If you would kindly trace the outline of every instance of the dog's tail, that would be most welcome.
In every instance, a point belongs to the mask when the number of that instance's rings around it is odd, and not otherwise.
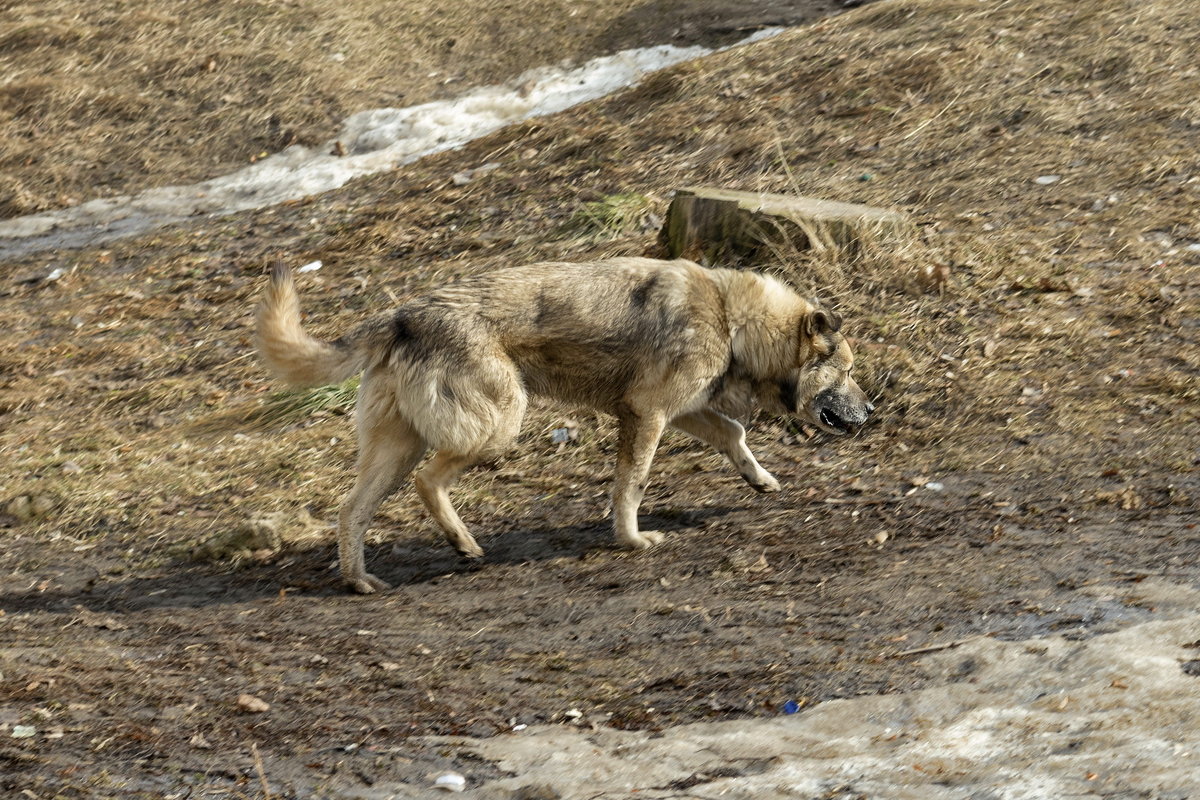
[[[361,372],[366,366],[373,353],[383,344],[383,339],[392,336],[378,320],[369,321],[345,336],[333,342],[318,340],[304,331],[301,320],[299,301],[291,271],[284,263],[278,261],[272,268],[269,284],[257,311],[257,348],[264,362],[274,374],[290,385],[297,387],[316,386],[341,382]]]

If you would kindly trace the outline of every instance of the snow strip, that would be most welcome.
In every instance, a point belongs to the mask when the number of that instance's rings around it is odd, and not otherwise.
[[[295,145],[233,173],[191,185],[154,188],[137,194],[92,200],[74,207],[0,221],[0,258],[56,247],[81,247],[131,235],[200,215],[217,215],[264,207],[338,188],[354,178],[394,168],[431,154],[451,149],[521,120],[552,114],[634,84],[653,71],[714,52],[708,48],[663,46],[627,50],[594,59],[576,68],[542,67],[526,72],[508,84],[474,89],[456,98],[401,109],[387,108],[362,111],[349,117],[336,137],[312,149]],[[782,29],[767,29],[737,43],[743,44],[777,34]]]

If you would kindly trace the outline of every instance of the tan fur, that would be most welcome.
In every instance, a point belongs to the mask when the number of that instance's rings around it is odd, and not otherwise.
[[[510,447],[518,432],[530,393],[610,412],[619,420],[618,454],[613,496],[615,534],[622,545],[639,550],[661,541],[662,533],[638,529],[637,514],[657,441],[668,424],[710,444],[729,459],[748,482],[762,492],[780,488],[747,448],[743,427],[731,417],[758,407],[772,413],[795,413],[832,434],[853,431],[865,421],[872,408],[848,373],[853,359],[835,315],[814,306],[774,279],[747,272],[704,268],[691,262],[628,258],[579,264],[543,263],[508,269],[451,284],[372,318],[336,342],[320,342],[303,331],[292,275],[277,266],[258,313],[258,348],[271,370],[293,385],[316,385],[363,374],[357,411],[360,450],[357,481],[338,518],[341,573],[353,588],[366,594],[387,586],[365,570],[361,540],[379,503],[394,491],[430,449],[437,453],[415,476],[419,495],[456,550],[472,558],[483,553],[452,507],[447,491],[463,470]]]

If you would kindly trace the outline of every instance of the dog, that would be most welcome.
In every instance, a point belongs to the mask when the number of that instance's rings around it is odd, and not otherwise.
[[[758,407],[771,414],[796,416],[830,434],[851,434],[866,422],[874,407],[849,373],[854,359],[837,314],[805,299],[776,279],[747,271],[707,268],[686,260],[620,258],[584,263],[547,262],[509,268],[451,283],[371,318],[334,342],[315,339],[303,330],[297,293],[290,269],[276,263],[257,315],[257,348],[270,371],[297,388],[340,382],[361,373],[356,415],[359,450],[356,482],[339,513],[338,552],[341,575],[356,592],[373,593],[389,586],[364,568],[363,536],[380,504],[394,492],[430,450],[435,454],[414,476],[417,493],[452,545],[467,558],[484,554],[449,502],[448,489],[467,467],[503,454],[515,440],[531,394],[607,412],[618,420],[618,448],[612,497],[615,535],[619,545],[640,551],[662,541],[662,532],[639,529],[637,517],[655,449],[668,424],[716,448],[758,492],[777,492],[779,485],[748,450],[743,426],[733,418]]]

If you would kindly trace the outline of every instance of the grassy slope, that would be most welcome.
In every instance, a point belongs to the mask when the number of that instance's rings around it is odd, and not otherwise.
[[[0,57],[6,75],[0,85],[0,215],[18,214],[140,188],[147,178],[167,183],[193,181],[230,171],[260,154],[294,143],[316,144],[333,136],[342,119],[358,109],[415,104],[482,83],[511,78],[533,65],[594,54],[606,25],[634,4],[627,2],[606,3],[602,12],[569,19],[569,3],[553,0],[530,3],[457,3],[452,6],[361,0],[332,4],[319,2],[149,3],[37,1],[10,5],[3,12]],[[494,24],[483,27],[476,22],[485,9]],[[529,17],[542,21],[537,29],[523,23]]]
[[[835,6],[834,0],[801,0],[782,5],[755,0],[736,10],[717,0],[666,0],[656,11],[633,0],[608,0],[582,8],[568,0],[471,0],[450,4],[356,0],[334,3],[312,0],[215,2],[29,0],[0,4],[0,218],[29,213],[156,185],[191,182],[223,174],[292,143],[314,145],[332,138],[345,117],[363,109],[413,105],[453,94],[473,86],[510,80],[533,66],[587,58],[627,47],[665,43],[724,42],[746,34],[733,29],[802,20]]]

